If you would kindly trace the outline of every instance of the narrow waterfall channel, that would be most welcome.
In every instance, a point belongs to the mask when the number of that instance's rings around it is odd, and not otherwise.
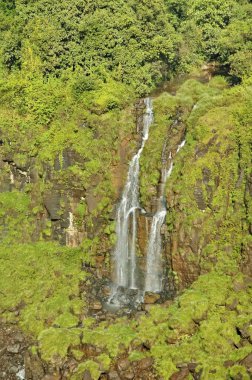
[[[137,214],[136,216],[137,209],[141,209],[139,202],[139,182],[140,160],[141,155],[149,135],[149,128],[153,121],[153,111],[152,102],[150,98],[145,99],[146,110],[143,119],[143,125],[142,140],[140,148],[130,163],[127,180],[123,193],[121,201],[118,208],[116,222],[116,229],[117,241],[114,254],[114,262],[115,268],[114,281],[116,286],[120,286],[131,289],[137,289],[137,271],[136,248],[137,226]]]
[[[168,166],[166,161],[165,166],[162,170],[161,178],[160,195],[158,199],[157,206],[157,211],[153,217],[151,227],[149,239],[147,247],[146,275],[145,282],[145,291],[154,292],[161,292],[163,289],[163,284],[162,251],[162,245],[161,228],[165,220],[167,213],[165,194],[165,189],[166,183],[172,173],[173,167],[173,160],[171,152],[168,161]],[[180,151],[185,144],[185,139],[178,147],[176,153]]]
[[[149,97],[144,100],[146,109],[143,118],[142,138],[140,147],[138,151],[133,157],[129,165],[127,179],[117,211],[116,222],[116,234],[117,238],[113,258],[114,267],[113,282],[113,287],[108,303],[114,305],[118,306],[136,302],[142,302],[144,292],[161,292],[163,289],[162,247],[162,243],[161,228],[164,223],[167,212],[165,194],[165,188],[167,181],[172,173],[174,156],[173,158],[171,151],[167,160],[162,158],[163,165],[157,205],[157,210],[152,219],[146,254],[146,269],[144,286],[139,284],[139,278],[136,247],[137,239],[137,214],[138,210],[142,210],[139,201],[139,186],[140,158],[149,135],[149,130],[154,118],[152,101]],[[177,148],[176,154],[185,144],[184,140]],[[129,301],[130,296],[134,298],[134,301]],[[164,146],[164,153],[166,148]]]

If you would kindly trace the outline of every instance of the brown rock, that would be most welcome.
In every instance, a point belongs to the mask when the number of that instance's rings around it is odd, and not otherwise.
[[[227,368],[231,367],[235,364],[232,360],[228,360],[224,362],[224,367]]]
[[[239,335],[244,339],[249,339],[250,337],[250,323],[247,323],[249,324],[244,324],[246,325],[242,326],[242,328],[236,327],[238,332],[239,332]]]
[[[118,369],[121,373],[121,371],[125,371],[130,367],[130,363],[128,359],[122,359],[118,361],[117,366]]]
[[[95,196],[93,192],[89,190],[86,195],[86,202],[88,207],[88,211],[91,213],[95,210],[98,204],[100,199],[99,198]]]
[[[15,341],[21,343],[25,342],[24,341],[24,336],[20,333],[18,332],[15,336]]]
[[[97,264],[99,265],[100,264],[101,265],[105,260],[105,259],[104,255],[97,255],[95,258]]]
[[[151,218],[146,217],[146,215],[144,214],[139,214],[138,217],[137,221],[138,225],[138,241],[140,252],[145,252],[146,250],[146,243],[148,240]],[[145,257],[143,257],[143,260],[145,260]]]
[[[0,348],[0,357],[3,356],[4,352],[5,354],[6,348],[7,347],[2,347],[4,348]]]
[[[190,372],[195,372],[196,369],[198,365],[198,363],[188,363],[188,365],[187,366]]]
[[[135,376],[133,370],[129,370],[123,374],[123,379],[129,380],[133,380]]]
[[[111,290],[109,286],[105,286],[102,288],[102,292],[105,297],[108,296],[110,296],[111,292]]]
[[[44,200],[44,204],[46,209],[47,210],[51,220],[52,220],[56,221],[61,219],[60,212],[60,208],[61,208],[60,204],[61,200],[61,196],[59,192],[53,191],[55,192],[50,191],[50,193],[45,194]]]
[[[46,378],[44,379],[45,373],[42,361],[41,360],[37,355],[30,355],[29,352],[26,352],[25,357],[25,371],[27,379],[36,379],[49,380]]]
[[[109,380],[120,380],[120,378],[117,372],[115,371],[113,371],[109,373],[108,376]]]
[[[197,205],[200,210],[205,210],[206,208],[206,204],[204,198],[203,190],[201,185],[199,181],[197,184],[197,185],[194,190],[194,195]]]
[[[153,304],[157,302],[160,298],[160,295],[158,294],[153,293],[149,292],[146,292],[144,299],[144,303],[147,304]]]
[[[82,380],[93,380],[93,379],[89,370],[85,370],[85,372],[84,372]]]
[[[240,363],[244,366],[251,372],[252,372],[252,353],[250,354],[240,361]]]
[[[244,283],[246,287],[252,287],[252,277],[248,276],[247,275],[244,279]]]
[[[18,354],[20,349],[20,345],[18,344],[13,344],[15,345],[7,346],[7,351],[10,353],[14,354]]]
[[[167,344],[176,344],[178,339],[177,337],[167,337],[167,339],[165,340]]]
[[[162,305],[162,307],[167,308],[173,304],[173,301],[172,300],[169,300],[165,301]]]
[[[141,359],[138,363],[138,368],[141,370],[145,370],[151,367],[152,367],[153,363],[154,363],[154,359],[150,357],[146,357],[148,358]]]
[[[85,344],[84,346],[85,356],[89,358],[92,357],[96,356],[97,355],[97,351],[96,347],[91,344]]]
[[[190,373],[188,369],[189,368],[185,368],[180,371],[173,374],[170,378],[170,380],[186,380],[188,377]]]
[[[175,366],[179,369],[183,369],[188,368],[188,364],[186,363],[179,363]]]
[[[92,303],[91,303],[90,307],[91,309],[96,311],[101,310],[102,310],[102,305],[100,301],[97,300],[95,301]]]

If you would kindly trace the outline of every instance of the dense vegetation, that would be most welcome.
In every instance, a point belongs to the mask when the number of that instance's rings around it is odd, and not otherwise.
[[[0,312],[2,320],[18,324],[36,342],[30,351],[58,369],[71,357],[75,364],[67,376],[74,380],[82,379],[86,368],[96,380],[123,356],[136,363],[145,357],[154,357],[154,369],[159,379],[166,379],[183,369],[188,379],[250,379],[251,370],[244,360],[252,351],[251,308],[251,276],[252,189],[251,168],[252,120],[252,3],[245,0],[196,0],[112,1],[66,0],[2,0],[0,4],[0,160],[0,269]],[[139,97],[150,93],[163,81],[189,74],[191,78],[176,86],[176,97],[164,91],[154,99],[155,120],[141,160],[141,202],[148,211],[158,186],[164,138],[178,116],[180,121],[169,142],[173,149],[186,130],[186,146],[175,159],[175,168],[166,190],[169,207],[166,223],[166,233],[176,244],[170,254],[180,258],[190,274],[186,279],[181,268],[174,263],[172,276],[179,291],[190,285],[171,305],[153,306],[148,314],[134,319],[120,318],[110,321],[98,322],[88,315],[88,287],[95,270],[88,270],[98,265],[97,273],[108,275],[110,251],[114,243],[114,223],[112,215],[124,178],[118,182],[118,169],[122,177],[127,174],[121,155],[126,161],[136,146],[134,104]],[[79,247],[74,248],[64,247],[69,208],[74,212],[75,228],[80,231]],[[198,68],[209,63],[219,75],[204,83],[212,74],[200,75]],[[91,343],[96,349],[88,357],[84,348]],[[197,237],[197,254],[194,251],[192,236]],[[193,371],[186,372],[183,365],[193,365]],[[47,200],[56,198],[53,205]],[[180,136],[180,124],[184,130]]]

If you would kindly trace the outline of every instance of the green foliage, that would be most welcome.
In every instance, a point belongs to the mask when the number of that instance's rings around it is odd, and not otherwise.
[[[239,318],[234,311],[228,307],[226,300],[231,294],[235,295],[234,291],[232,287],[233,279],[227,276],[213,272],[208,275],[201,276],[197,282],[177,300],[177,302],[168,309],[158,308],[152,310],[150,316],[142,318],[139,328],[140,339],[147,339],[146,335],[144,331],[152,331],[151,335],[148,334],[149,344],[152,342],[151,355],[154,356],[157,370],[162,377],[169,378],[176,370],[176,364],[189,362],[200,363],[198,367],[203,369],[203,379],[208,378],[212,370],[216,370],[219,378],[224,378],[229,374],[229,370],[224,367],[225,360],[239,360],[247,355],[252,350],[250,346],[234,351],[232,346],[239,344],[240,338],[237,332]],[[250,312],[249,300],[251,289],[240,291],[245,296],[248,309],[245,313],[248,316]],[[176,340],[176,344],[169,344],[169,341]],[[243,368],[243,373],[246,373]]]
[[[67,355],[68,349],[70,345],[78,345],[80,341],[80,332],[77,330],[61,329],[49,328],[51,329],[43,330],[40,334],[38,338],[40,351],[44,360],[49,360],[53,361],[58,359],[56,358],[63,358]]]
[[[74,77],[77,70],[79,78],[74,86],[75,95],[79,96],[83,91],[94,91],[107,76],[119,82],[127,83],[134,87],[138,93],[144,94],[164,77],[171,76],[174,71],[185,71],[207,59],[216,59],[225,64],[225,61],[232,65],[232,56],[236,51],[240,57],[250,51],[251,39],[249,28],[251,21],[251,4],[247,1],[230,0],[206,2],[202,0],[178,1],[157,0],[151,3],[132,1],[126,3],[122,1],[110,1],[105,4],[98,0],[81,4],[78,0],[70,1],[49,1],[41,0],[25,4],[19,0],[14,3],[4,1],[0,9],[0,25],[4,43],[2,47],[3,62],[7,68],[29,68],[29,72],[38,70],[46,76],[53,74],[60,76],[66,71],[71,71]],[[110,108],[117,106],[117,99],[107,99]],[[244,74],[239,72],[239,76]]]
[[[187,14],[189,19],[193,20],[198,28],[200,29],[201,35],[201,50],[208,58],[213,59],[219,55],[218,47],[217,43],[220,31],[228,25],[236,9],[237,5],[236,1],[232,0],[228,0],[224,1],[216,0],[210,2],[206,2],[199,0],[191,0],[188,5],[188,10]],[[199,46],[200,48],[200,41]]]
[[[100,78],[107,72],[115,79],[127,83],[131,83],[140,93],[145,92],[162,77],[163,67],[173,66],[176,59],[177,51],[176,45],[179,39],[167,15],[167,11],[162,0],[156,1],[150,4],[133,1],[126,3],[122,1],[104,3],[97,1],[83,5],[77,0],[70,3],[66,1],[58,2],[42,0],[23,5],[22,1],[16,1],[15,8],[15,17],[10,24],[10,33],[6,33],[3,56],[5,64],[9,67],[24,65],[27,59],[27,52],[22,46],[29,45],[41,62],[40,68],[44,74],[53,73],[61,74],[65,70],[70,68],[74,71],[80,65],[85,78],[75,88],[76,92],[93,89],[96,76]],[[89,80],[90,74],[94,79]]]
[[[111,358],[115,358],[123,349],[127,347],[134,337],[135,336],[134,331],[126,319],[118,319],[113,325],[108,322],[101,323],[98,327],[92,330],[85,328],[83,330],[83,335],[82,342],[85,343],[95,344],[97,346],[103,349],[108,353]]]
[[[69,249],[50,243],[39,243],[32,245],[13,245],[9,247],[2,245],[0,250],[1,272],[0,280],[1,286],[1,294],[0,309],[9,316],[9,311],[15,312],[16,308],[21,308],[20,312],[19,321],[23,329],[37,336],[40,332],[48,326],[57,325],[61,327],[74,327],[78,322],[83,309],[85,305],[84,301],[79,299],[79,281],[86,277],[86,273],[81,270],[81,260],[84,256],[79,249]],[[15,318],[14,313],[11,318]]]
[[[231,74],[237,78],[247,77],[251,75],[251,60],[252,34],[250,25],[252,20],[252,8],[250,4],[243,7],[238,14],[221,34],[219,39],[218,44],[220,48],[220,53],[221,61],[226,64],[230,65],[230,69]]]
[[[31,200],[28,194],[21,193],[17,191],[7,192],[0,193],[0,205],[1,209],[0,214],[1,225],[0,230],[0,234],[2,242],[7,243],[13,243],[19,240],[21,242],[29,242],[34,231],[34,217],[31,210]]]
[[[77,369],[77,371],[71,378],[71,380],[82,380],[83,378],[83,376],[86,370],[90,372],[91,375],[93,380],[98,380],[100,376],[101,372],[99,369],[99,364],[91,360],[89,360],[85,362],[80,364]]]

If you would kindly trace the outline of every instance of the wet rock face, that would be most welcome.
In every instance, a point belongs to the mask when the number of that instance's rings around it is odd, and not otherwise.
[[[0,321],[0,380],[60,380],[60,376],[54,374],[55,368],[50,369],[37,355],[32,355],[28,349],[34,344],[15,325],[9,325]]]
[[[252,276],[252,242],[248,242],[246,246],[244,247],[243,252],[244,259],[243,260],[242,269],[244,273],[250,276]],[[252,174],[250,174],[246,179],[246,183],[244,199],[247,217],[251,214],[252,210],[252,201],[251,203],[252,195]],[[248,234],[252,236],[252,223],[248,221],[248,226],[247,223],[244,227],[248,229]]]
[[[172,271],[175,275],[175,281],[177,290],[181,290],[191,285],[198,277],[202,273],[201,262],[201,256],[204,249],[210,241],[211,237],[204,231],[204,227],[206,220],[204,213],[207,206],[204,200],[202,191],[198,186],[194,192],[196,202],[198,209],[202,212],[202,216],[194,219],[189,228],[184,222],[185,218],[182,211],[176,208],[177,198],[175,194],[173,200],[171,197],[171,201],[176,210],[176,222],[172,232],[170,234],[166,246],[166,254],[170,259]]]
[[[151,223],[153,215],[151,214],[141,214],[141,212],[138,216],[138,221],[137,219],[138,225],[138,243],[141,253],[145,253],[147,247],[146,246],[148,239],[151,227]],[[142,254],[141,258],[142,260],[141,267],[144,272],[144,270],[146,265],[145,258],[146,260],[145,254]]]
[[[33,216],[34,210],[39,210],[34,221],[35,233],[31,236],[31,240],[37,240],[42,236],[48,240],[54,240],[58,241],[62,244],[66,244],[66,229],[69,225],[68,216],[71,209],[71,203],[78,203],[85,194],[85,188],[81,191],[71,188],[71,184],[63,181],[59,181],[61,176],[60,171],[65,170],[71,165],[81,159],[76,153],[70,150],[64,150],[62,157],[56,157],[54,164],[43,163],[36,161],[36,158],[29,159],[26,163],[19,163],[16,158],[14,162],[14,155],[9,157],[2,151],[0,157],[0,192],[16,192],[25,193],[28,185],[31,199],[31,208],[30,212]]]
[[[183,218],[176,224],[176,228],[170,236],[170,239],[166,246],[166,251],[167,255],[171,260],[171,264],[173,272],[178,276],[175,280],[179,279],[179,283],[177,283],[177,289],[182,289],[187,287],[197,279],[200,274],[201,269],[200,268],[199,261],[196,259],[200,256],[201,250],[201,222],[196,223],[196,225],[192,227],[189,234],[185,229],[183,223]]]
[[[24,373],[25,353],[28,347],[28,343],[23,335],[19,330],[12,326],[0,323],[0,379],[5,380],[25,380]]]
[[[206,208],[206,204],[204,199],[203,190],[199,183],[195,187],[194,192],[194,196],[197,203],[199,209],[201,210],[205,210]]]
[[[125,308],[129,310],[129,311],[134,310],[143,302],[143,291],[142,291],[138,289],[129,289],[121,286],[117,288],[116,292],[111,291],[111,295],[109,298],[109,303],[113,306],[117,307],[118,308]]]
[[[169,207],[169,211],[172,215],[170,229],[167,233],[167,238],[165,246],[167,256],[172,269],[177,290],[181,290],[189,286],[201,275],[213,268],[218,260],[218,251],[223,251],[226,255],[231,257],[235,244],[239,244],[240,236],[252,233],[251,225],[249,216],[251,212],[252,182],[251,177],[245,177],[246,170],[240,166],[239,158],[236,153],[237,148],[234,141],[222,137],[217,134],[216,130],[211,128],[208,132],[208,137],[203,144],[200,140],[183,160],[182,164],[186,169],[182,168],[176,180],[176,184],[168,189],[167,199]],[[252,244],[248,241],[240,246],[241,265],[244,274],[252,275]],[[241,227],[240,232],[238,227],[233,238],[228,234],[226,226],[229,222]],[[234,195],[233,190],[238,193]]]

